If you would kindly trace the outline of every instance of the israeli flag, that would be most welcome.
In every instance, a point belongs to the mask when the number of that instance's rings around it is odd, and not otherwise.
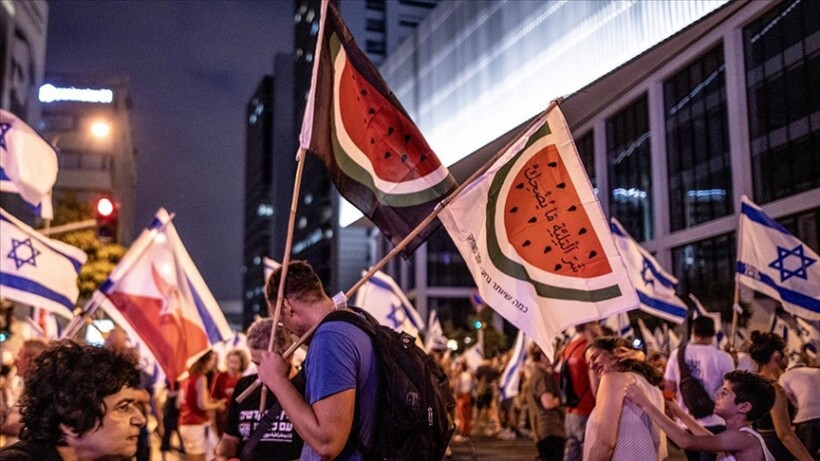
[[[25,304],[46,309],[64,316],[72,315],[79,293],[77,278],[81,268],[87,258],[85,252],[65,243],[47,238],[22,222],[0,207],[0,295],[4,298]]]
[[[615,331],[617,336],[626,337],[634,336],[634,330],[630,322],[627,312],[622,312],[611,316],[604,320],[604,325]]]
[[[437,315],[437,311],[431,309],[429,313],[425,339],[425,349],[428,353],[436,349],[441,350],[447,348],[448,338],[444,336],[442,327]]]
[[[519,392],[521,370],[523,369],[529,346],[533,342],[526,337],[523,331],[519,330],[514,347],[513,346],[512,354],[501,376],[500,387],[501,399],[504,400],[517,396]]]
[[[627,232],[615,218],[611,218],[611,228],[614,242],[624,261],[628,275],[637,293],[641,310],[662,319],[678,324],[683,323],[687,317],[689,307],[674,293],[678,280],[662,268],[650,253],[640,246]]]
[[[281,263],[278,262],[266,256],[263,259],[263,267],[265,282],[266,282],[274,271],[280,267],[281,267]]]
[[[32,208],[33,213],[45,219],[53,219],[53,213],[51,199],[51,191],[56,181],[58,166],[57,156],[54,148],[29,126],[13,114],[4,110],[0,110],[0,191],[19,194]]]
[[[354,304],[366,310],[382,324],[390,327],[399,332],[403,331],[417,338],[420,346],[419,332],[424,329],[424,323],[421,317],[394,280],[388,275],[378,270],[357,292]]]
[[[747,197],[743,195],[740,215],[738,253],[736,267],[738,282],[780,301],[786,311],[808,320],[820,320],[820,257],[809,247],[790,233],[776,221],[767,215]]]

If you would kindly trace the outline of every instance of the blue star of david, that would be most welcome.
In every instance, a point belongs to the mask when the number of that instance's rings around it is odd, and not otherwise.
[[[6,133],[11,129],[11,125],[7,123],[0,123],[0,148],[7,149],[7,147],[5,137]]]
[[[805,256],[803,244],[800,244],[791,250],[777,246],[778,258],[769,264],[769,267],[779,270],[780,274],[781,283],[786,281],[793,276],[807,280],[807,273],[806,269],[817,261],[816,260]],[[800,265],[795,269],[791,269],[794,265],[796,257]],[[787,257],[792,263],[790,267],[786,267]]]
[[[391,304],[391,312],[387,315],[387,319],[391,320],[393,324],[393,328],[397,328],[404,323],[404,319],[399,320],[397,313],[402,312],[402,306],[399,304]]]
[[[644,257],[642,266],[641,275],[643,281],[645,285],[652,285],[654,288],[654,283],[655,281],[652,277],[652,266],[648,259]]]
[[[28,263],[37,268],[35,258],[42,253],[36,249],[35,249],[30,238],[23,241],[12,238],[12,250],[8,253],[7,257],[13,260],[18,271],[22,266]],[[22,252],[19,251],[24,248],[28,248],[27,253],[24,249]]]

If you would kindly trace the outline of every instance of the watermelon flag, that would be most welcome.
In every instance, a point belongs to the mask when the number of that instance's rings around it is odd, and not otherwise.
[[[454,190],[457,183],[431,149],[420,132],[367,56],[360,51],[340,16],[336,6],[323,0],[312,82],[300,137],[300,146],[321,158],[340,194],[365,214],[395,246],[430,215],[440,200]],[[433,223],[420,233],[401,253],[405,256],[411,254],[438,226]]]
[[[191,259],[166,211],[160,208],[149,227],[143,231],[108,278],[94,295],[108,315],[131,336],[136,336],[147,346],[166,376],[181,380],[193,362],[215,344],[233,338],[233,334],[222,312]]]
[[[574,143],[562,114],[557,106],[538,117],[487,171],[455,197],[439,216],[472,273],[481,296],[486,303],[530,337],[551,358],[553,350],[553,340],[562,330],[577,324],[596,320],[637,308],[639,303],[598,202],[578,156]]]

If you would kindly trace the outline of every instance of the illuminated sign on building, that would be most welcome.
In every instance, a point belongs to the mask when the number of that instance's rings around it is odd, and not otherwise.
[[[76,87],[60,88],[56,87],[51,84],[45,84],[39,88],[39,100],[43,103],[48,103],[64,101],[94,103],[111,103],[113,100],[113,90],[107,89],[74,88]]]

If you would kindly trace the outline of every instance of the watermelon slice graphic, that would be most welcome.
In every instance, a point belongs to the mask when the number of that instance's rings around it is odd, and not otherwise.
[[[435,200],[443,196],[452,189],[454,183],[446,167],[441,163],[411,120],[382,94],[350,63],[337,35],[330,36],[330,49],[334,64],[333,76],[334,86],[333,94],[334,154],[337,164],[344,173],[359,182],[367,185],[380,201],[391,206],[411,206]]]
[[[546,124],[530,138],[527,145],[495,174],[489,190],[487,209],[487,238],[490,258],[495,266],[508,275],[533,284],[540,296],[594,301],[612,298],[620,293],[616,286],[591,291],[544,285],[538,274],[546,273],[577,279],[590,279],[612,273],[612,269],[602,244],[593,228],[591,219],[581,200],[560,153],[555,145],[544,141],[551,132]]]

